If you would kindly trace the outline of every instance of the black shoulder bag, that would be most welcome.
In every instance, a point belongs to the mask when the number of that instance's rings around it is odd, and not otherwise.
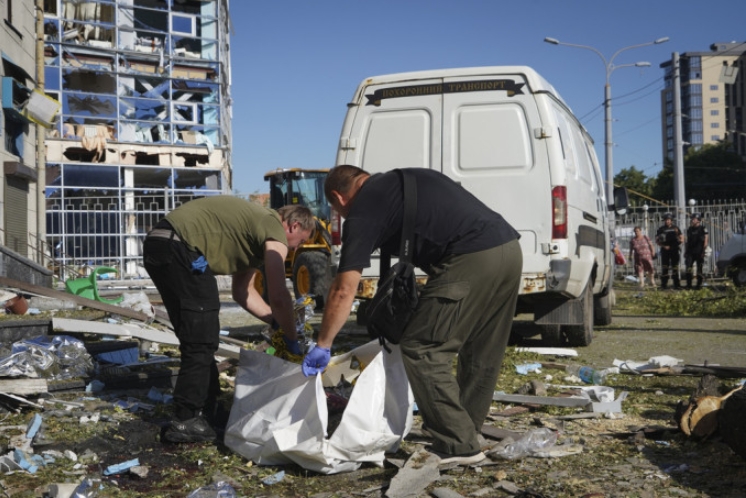
[[[409,321],[417,306],[418,300],[418,292],[416,284],[415,268],[411,261],[414,248],[414,229],[417,199],[416,182],[405,170],[397,170],[402,177],[403,183],[404,212],[399,261],[392,267],[379,280],[376,293],[367,308],[366,324],[369,335],[374,338],[378,338],[382,346],[390,352],[386,345],[387,341],[393,344],[398,344]],[[386,255],[382,255],[381,261],[389,261],[390,257]]]

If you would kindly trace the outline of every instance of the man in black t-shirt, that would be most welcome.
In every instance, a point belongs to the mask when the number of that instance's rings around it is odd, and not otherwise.
[[[517,233],[504,219],[455,182],[440,173],[427,169],[407,169],[416,181],[417,199],[412,262],[429,275],[414,315],[404,331],[400,344],[404,366],[425,426],[434,439],[432,451],[441,457],[441,463],[473,464],[484,458],[477,436],[488,413],[514,316],[522,270],[522,254]],[[392,171],[371,176],[360,168],[344,165],[332,169],[325,183],[325,193],[333,207],[345,218],[341,258],[337,275],[330,289],[316,347],[304,358],[303,371],[307,376],[323,371],[329,360],[329,350],[335,337],[348,318],[363,270],[370,266],[372,253],[378,248],[395,256],[399,254],[404,206],[402,181],[398,172]],[[458,357],[457,376],[452,375],[453,357]]]
[[[683,241],[683,236],[679,228],[673,224],[673,215],[667,212],[664,216],[664,225],[657,230],[656,239],[657,243],[661,248],[661,263],[662,267],[661,280],[661,288],[666,289],[669,278],[669,272],[672,276],[674,289],[681,289],[679,272],[680,258],[680,246]]]
[[[703,276],[703,269],[705,253],[709,240],[709,231],[702,225],[700,214],[694,213],[691,217],[690,226],[687,230],[685,249],[686,289],[692,289],[693,271],[693,267],[696,262],[697,267],[696,284],[696,289],[700,289],[702,284]]]

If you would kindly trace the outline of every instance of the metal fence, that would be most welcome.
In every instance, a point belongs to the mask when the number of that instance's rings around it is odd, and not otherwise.
[[[617,277],[622,277],[634,274],[633,261],[629,260],[629,246],[635,225],[641,227],[642,231],[655,243],[654,238],[657,231],[664,223],[664,215],[669,212],[673,214],[675,222],[685,236],[691,214],[695,212],[700,214],[702,218],[702,225],[708,229],[710,250],[704,262],[703,269],[705,277],[711,278],[717,276],[715,264],[720,251],[727,240],[735,233],[744,233],[746,229],[746,200],[704,203],[692,206],[684,213],[677,213],[675,209],[664,205],[652,208],[640,207],[630,208],[625,215],[617,216],[615,233],[617,242],[624,255],[628,259],[625,265],[617,266]],[[660,273],[660,257],[655,261],[656,267],[656,272]],[[681,266],[682,278],[684,261],[682,248]]]
[[[122,280],[148,278],[142,264],[142,242],[147,232],[164,216],[176,207],[195,198],[218,193],[192,190],[152,190],[122,189],[116,196],[98,197],[87,196],[58,198],[47,198],[47,245],[45,258],[54,274],[61,280],[88,274],[97,266],[109,266],[117,269]],[[720,250],[731,235],[746,230],[746,201],[700,204],[692,209],[702,215],[702,224],[709,229],[711,254],[706,258],[704,272],[706,277],[715,276],[715,261]],[[663,215],[673,209],[664,206],[645,209],[641,207],[629,208],[627,214],[616,217],[616,240],[626,258],[629,253],[629,242],[635,226],[640,226],[652,240],[657,230],[663,223]],[[617,267],[617,278],[634,274],[633,262],[628,260],[626,264]],[[690,209],[685,213],[680,213],[680,229],[686,234]],[[35,248],[40,244],[31,233],[28,247]],[[660,260],[655,262],[660,273]],[[251,196],[236,194],[250,200]]]

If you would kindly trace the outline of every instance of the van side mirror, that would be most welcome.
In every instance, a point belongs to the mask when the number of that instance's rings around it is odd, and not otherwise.
[[[613,192],[614,198],[614,202],[608,208],[612,210],[618,215],[622,215],[626,214],[627,209],[629,205],[629,196],[626,187],[615,187]]]

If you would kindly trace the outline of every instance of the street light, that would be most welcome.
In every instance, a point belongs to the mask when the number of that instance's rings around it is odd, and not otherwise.
[[[619,68],[626,67],[648,67],[652,64],[648,62],[641,62],[617,65],[613,64],[614,59],[622,52],[631,49],[667,42],[669,38],[663,37],[650,42],[624,47],[613,54],[611,58],[607,60],[605,56],[597,49],[591,46],[560,42],[559,40],[547,36],[543,41],[555,45],[560,45],[585,49],[590,50],[597,54],[603,61],[606,73],[604,101],[605,115],[605,157],[606,179],[606,189],[607,203],[612,204],[614,199],[613,192],[613,164],[612,149],[613,145],[612,140],[611,93],[610,78],[613,71]]]

